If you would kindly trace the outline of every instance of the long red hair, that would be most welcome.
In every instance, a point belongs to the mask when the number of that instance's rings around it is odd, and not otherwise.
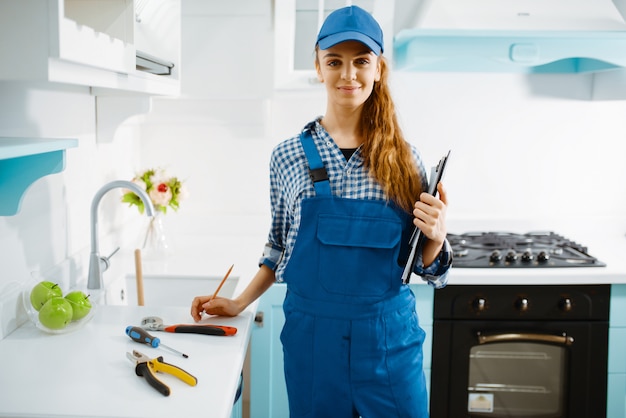
[[[409,144],[405,139],[397,119],[394,105],[388,84],[389,69],[386,60],[383,56],[379,56],[380,74],[380,80],[374,84],[373,92],[364,104],[361,115],[360,132],[364,139],[362,151],[365,165],[376,180],[380,183],[388,197],[402,208],[408,212],[412,211],[414,203],[422,192],[420,175]]]

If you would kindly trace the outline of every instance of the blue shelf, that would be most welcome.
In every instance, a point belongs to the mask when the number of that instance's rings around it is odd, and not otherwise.
[[[78,141],[74,139],[12,138],[0,137],[0,196],[0,216],[11,216],[18,213],[23,196],[32,183],[42,177],[47,175],[61,172],[65,167],[65,149],[78,146]]]

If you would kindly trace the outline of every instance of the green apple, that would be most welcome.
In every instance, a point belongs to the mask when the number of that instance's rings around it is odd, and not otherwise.
[[[65,328],[72,320],[73,313],[72,306],[69,301],[62,297],[57,297],[52,298],[45,303],[39,312],[39,320],[41,324],[50,329],[57,330]]]
[[[54,297],[62,297],[62,291],[60,287],[56,284],[52,282],[48,281],[42,281],[35,285],[32,289],[30,295],[30,301],[33,306],[38,312],[48,300]]]
[[[83,318],[88,315],[92,307],[92,305],[89,299],[89,295],[86,295],[84,292],[76,290],[69,293],[64,298],[69,301],[72,307],[73,313],[72,321],[79,320]]]

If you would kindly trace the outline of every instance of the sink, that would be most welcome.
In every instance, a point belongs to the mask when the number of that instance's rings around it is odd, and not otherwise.
[[[143,275],[144,298],[144,306],[190,306],[192,301],[195,296],[204,295],[213,295],[219,284],[224,276],[205,276],[161,275]],[[126,300],[129,306],[137,305],[137,294],[136,277],[133,273],[126,276]],[[239,277],[235,276],[229,276],[219,292],[219,296],[232,298],[238,283]]]

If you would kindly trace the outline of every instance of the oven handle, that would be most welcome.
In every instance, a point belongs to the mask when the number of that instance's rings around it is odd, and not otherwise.
[[[477,334],[479,344],[483,344],[490,343],[499,342],[532,341],[552,343],[566,345],[572,345],[574,341],[574,338],[565,334],[561,335],[562,336],[542,334],[528,333],[508,333],[489,335],[482,335],[479,331]]]

